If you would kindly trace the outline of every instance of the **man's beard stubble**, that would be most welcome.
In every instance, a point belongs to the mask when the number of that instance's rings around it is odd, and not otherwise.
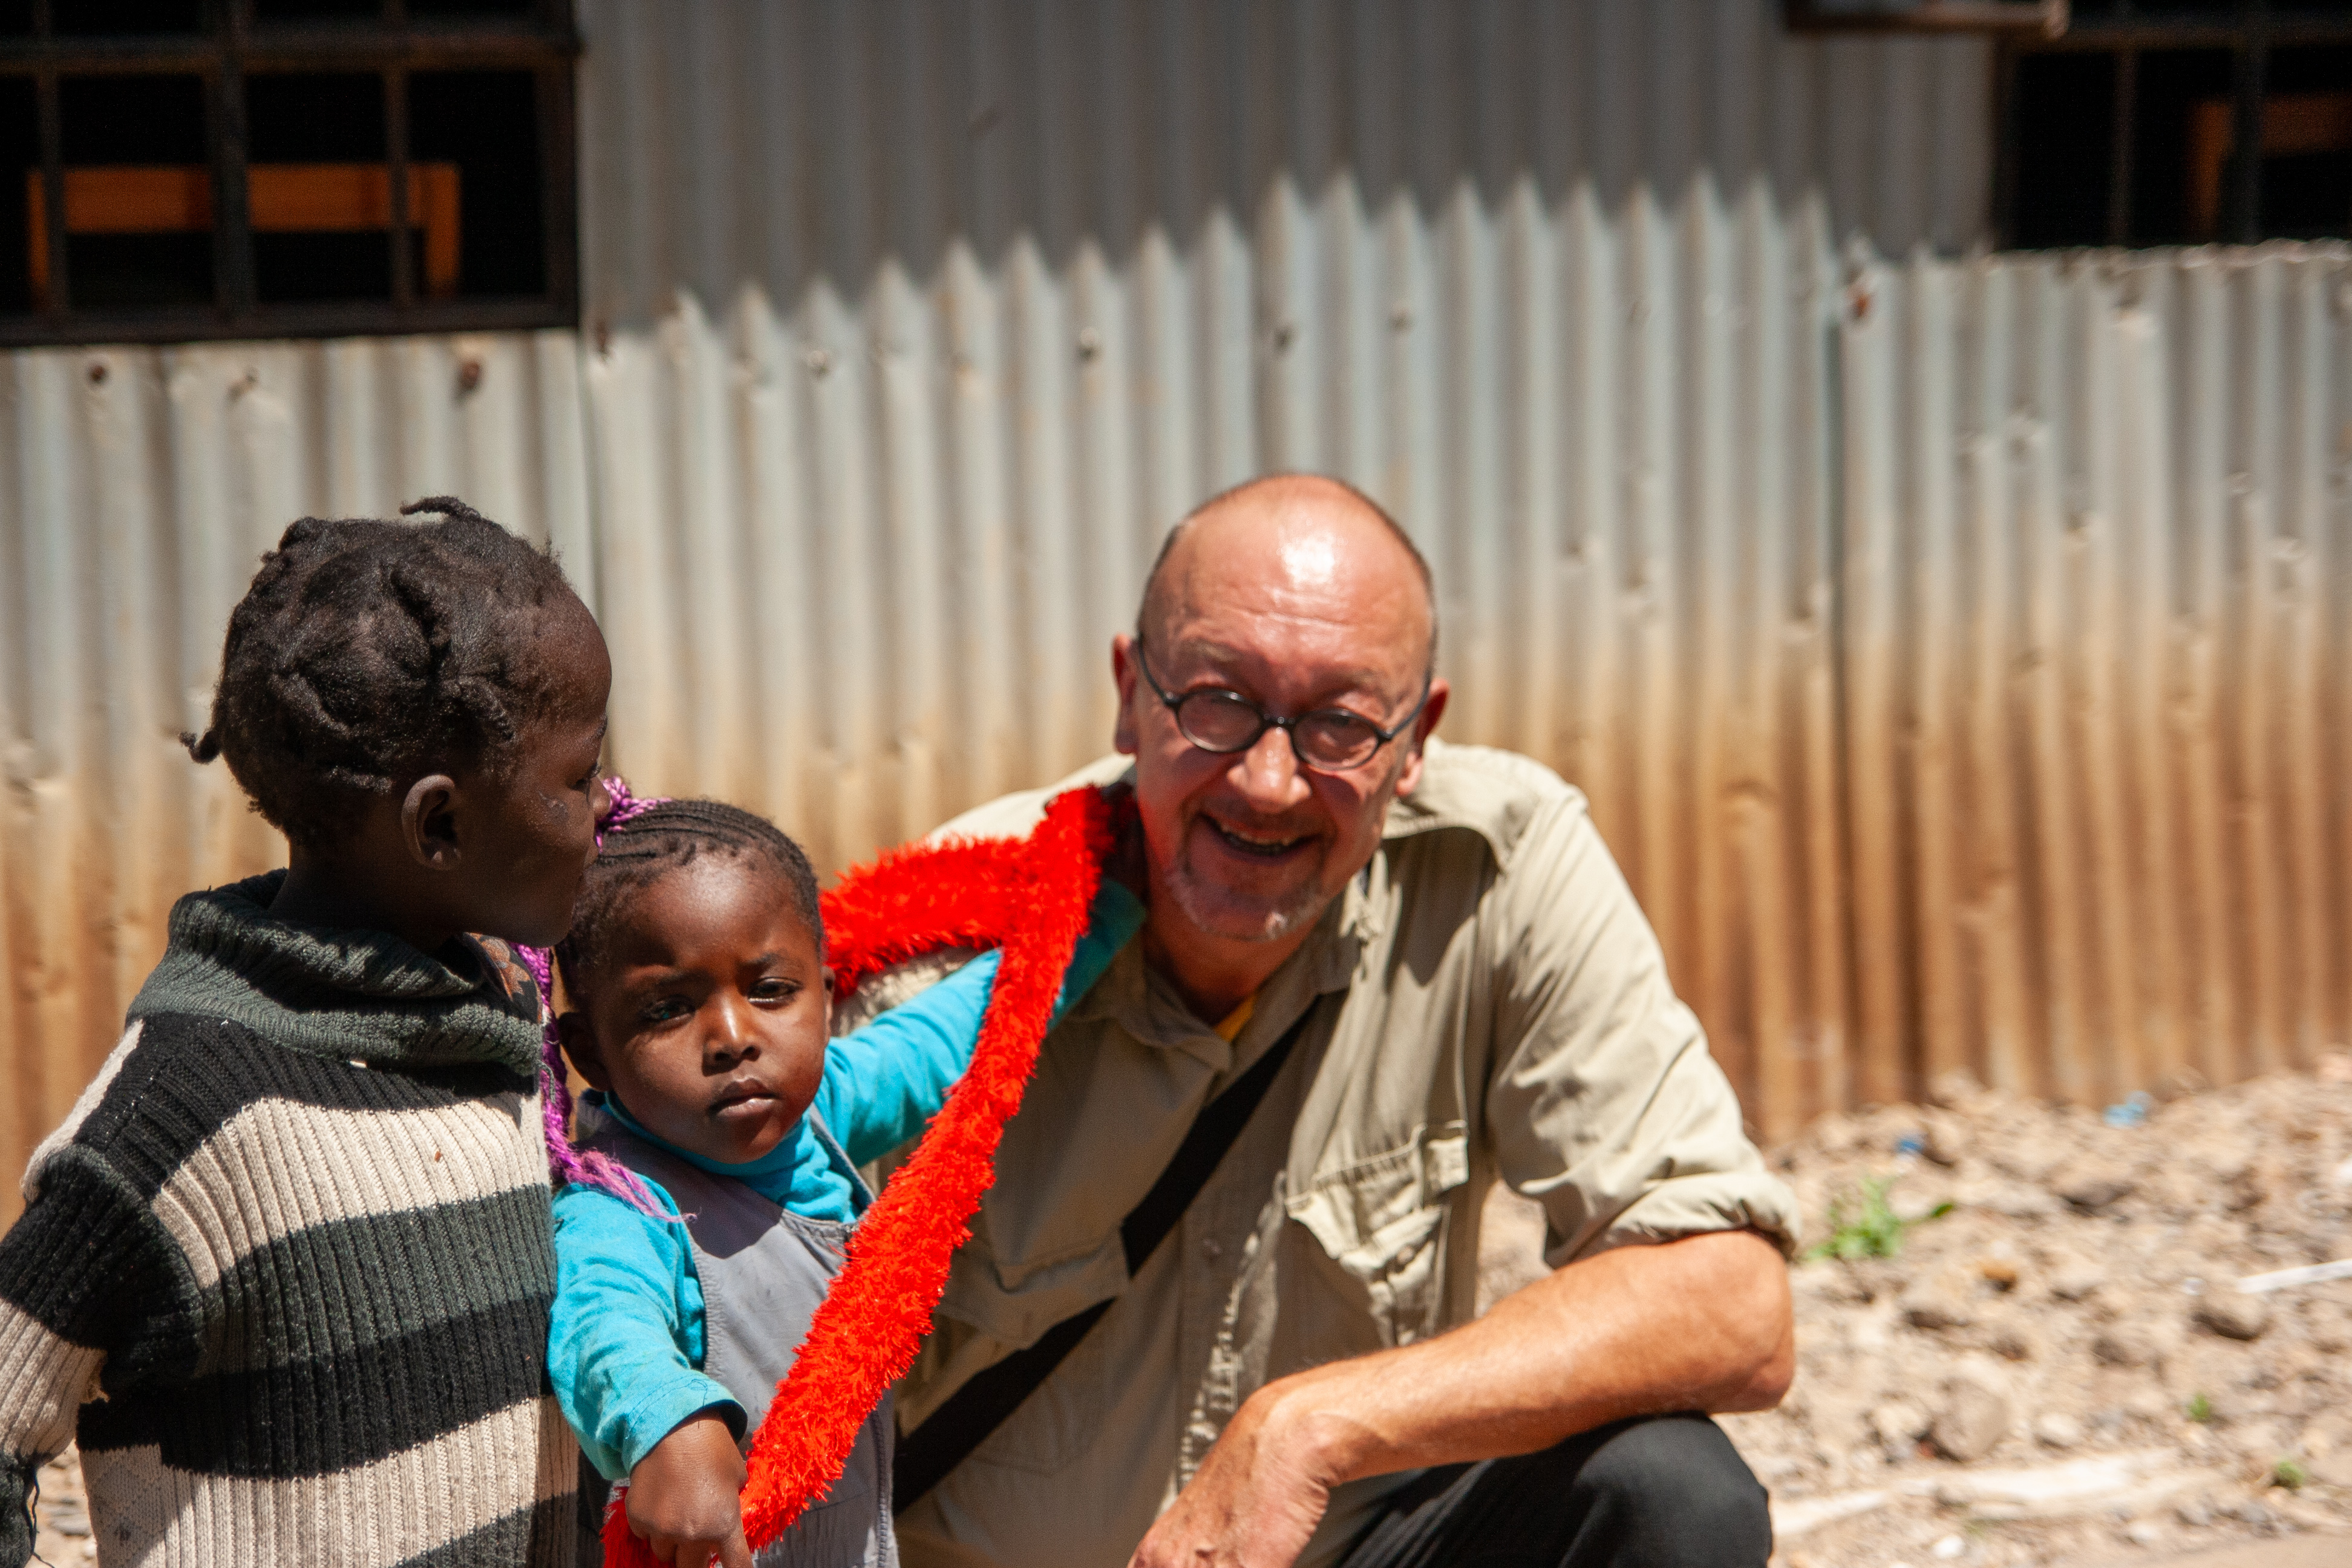
[[[1187,921],[1203,932],[1225,940],[1255,942],[1280,941],[1318,918],[1331,897],[1321,889],[1318,878],[1310,877],[1270,904],[1264,900],[1244,898],[1195,875],[1186,859],[1168,867],[1164,884]]]
[[[1187,921],[1204,932],[1224,940],[1255,942],[1281,941],[1316,920],[1337,893],[1326,893],[1321,887],[1320,865],[1296,888],[1273,903],[1240,898],[1209,880],[1194,875],[1188,854],[1169,866],[1163,875],[1166,887]],[[1374,795],[1383,816],[1395,797],[1395,786],[1409,758],[1401,749],[1390,760],[1387,774]]]

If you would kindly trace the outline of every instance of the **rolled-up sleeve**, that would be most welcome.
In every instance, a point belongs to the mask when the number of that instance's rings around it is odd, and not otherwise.
[[[1495,1054],[1485,1118],[1502,1180],[1545,1207],[1550,1234],[1546,1260],[1553,1267],[1612,1247],[1727,1229],[1755,1229],[1792,1255],[1800,1234],[1797,1205],[1745,1134],[1738,1103],[1692,1011],[1675,995],[1656,938],[1579,796],[1548,801],[1519,839],[1492,889],[1484,924],[1495,984]]]

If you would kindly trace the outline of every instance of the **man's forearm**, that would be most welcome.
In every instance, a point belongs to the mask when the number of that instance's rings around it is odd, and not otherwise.
[[[1794,1368],[1786,1266],[1772,1245],[1749,1232],[1730,1232],[1620,1248],[1567,1266],[1496,1304],[1486,1317],[1431,1342],[1308,1371],[1266,1386],[1235,1416],[1262,1427],[1264,1439],[1295,1449],[1328,1485],[1405,1469],[1531,1452],[1626,1415],[1668,1411],[1762,1409],[1779,1403]]]

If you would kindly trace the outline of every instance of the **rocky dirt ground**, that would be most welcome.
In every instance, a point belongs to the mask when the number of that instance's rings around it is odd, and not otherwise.
[[[1783,1568],[1927,1568],[1934,1563],[2061,1565],[2158,1560],[2229,1543],[2352,1529],[2352,1279],[2246,1294],[2242,1278],[2352,1257],[2352,1058],[2336,1053],[2317,1070],[2120,1108],[2116,1117],[1997,1096],[1956,1082],[1934,1107],[1893,1106],[1824,1120],[1770,1159],[1801,1196],[1815,1245],[1839,1237],[1852,1258],[1813,1257],[1793,1272],[1801,1370],[1781,1409],[1724,1422],[1772,1494]],[[1486,1258],[1489,1290],[1525,1277],[1538,1223],[1516,1200],[1489,1212],[1501,1225]]]
[[[2317,1070],[2125,1107],[2116,1119],[1948,1085],[1933,1106],[1885,1107],[1824,1120],[1770,1158],[1800,1194],[1815,1243],[1842,1241],[1849,1258],[1813,1257],[1793,1272],[1801,1371],[1781,1409],[1724,1423],[1773,1494],[1780,1568],[1927,1568],[1936,1563],[2049,1567],[2161,1561],[2210,1549],[2352,1530],[2352,1278],[2248,1294],[2240,1279],[2352,1257],[2352,1056],[2334,1054]],[[1540,1269],[1541,1218],[1506,1192],[1489,1206],[1481,1291],[1491,1298]],[[58,1568],[94,1563],[78,1468],[69,1456],[43,1472],[39,1553]]]

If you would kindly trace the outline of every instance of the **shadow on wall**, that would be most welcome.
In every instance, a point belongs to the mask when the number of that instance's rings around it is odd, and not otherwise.
[[[1090,253],[1118,268],[1153,240],[1188,254],[1242,226],[1278,246],[1286,203],[1345,204],[1418,230],[1465,200],[1498,209],[1525,193],[1554,210],[1581,189],[1612,214],[1643,189],[1672,206],[1704,173],[1727,197],[1760,181],[1783,209],[1818,195],[1838,236],[1858,230],[1885,255],[1963,249],[1986,230],[1991,163],[1990,48],[1979,39],[1791,38],[1771,0],[1514,0],[1475,5],[1436,0],[1368,5],[902,0],[850,5],[730,0],[697,8],[695,26],[625,0],[585,0],[582,178],[586,319],[612,331],[651,322],[687,289],[716,311],[751,284],[789,310],[815,288],[855,298],[886,268],[929,280],[960,246],[988,271],[1025,245],[1057,276]]]

